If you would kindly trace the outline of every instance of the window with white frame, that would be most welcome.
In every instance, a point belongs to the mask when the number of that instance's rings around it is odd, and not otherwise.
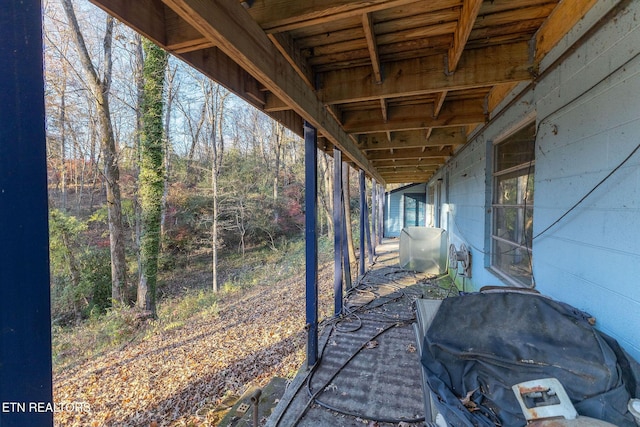
[[[491,254],[491,267],[506,279],[513,284],[523,286],[530,286],[532,281],[532,239],[534,192],[535,122],[527,125],[494,146],[493,196],[492,213]]]

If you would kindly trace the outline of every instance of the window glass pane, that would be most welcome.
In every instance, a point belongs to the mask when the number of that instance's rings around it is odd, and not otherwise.
[[[495,203],[505,205],[533,205],[533,190],[534,186],[533,167],[496,177],[497,184],[495,197],[496,197]]]
[[[514,246],[508,243],[494,239],[493,244],[494,249],[492,263],[495,267],[508,276],[526,286],[531,286],[531,264],[532,266],[531,252],[523,248]]]
[[[494,236],[516,243],[518,243],[521,233],[518,220],[522,213],[522,209],[518,208],[503,208],[499,207],[495,209],[495,221]]]
[[[525,246],[531,249],[532,236],[533,214],[533,208],[526,209],[517,207],[494,207],[494,236],[514,243],[515,244]]]
[[[533,228],[533,208],[528,208],[525,210],[524,225],[524,241],[521,243],[526,246],[530,249],[532,248]]]
[[[531,162],[534,158],[535,138],[535,121],[513,135],[506,141],[498,145],[496,152],[496,163],[495,172],[497,172]]]
[[[507,277],[525,286],[531,285],[531,260],[534,190],[535,123],[531,123],[502,142],[495,146],[495,161],[493,194],[492,251],[491,266]]]

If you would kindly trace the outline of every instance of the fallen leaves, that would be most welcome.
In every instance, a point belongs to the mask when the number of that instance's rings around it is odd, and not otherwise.
[[[479,389],[475,389],[470,391],[466,394],[466,396],[460,399],[461,403],[471,412],[478,410],[477,404],[472,400],[472,398],[473,394]]]
[[[64,426],[216,426],[214,408],[229,394],[240,395],[250,383],[262,387],[274,376],[291,377],[303,363],[305,338],[304,331],[304,277],[300,275],[274,286],[256,286],[246,291],[228,294],[220,299],[218,315],[196,315],[184,322],[183,326],[166,330],[159,328],[139,342],[134,342],[120,351],[113,351],[78,365],[54,373],[54,398],[56,402],[68,401],[89,403],[91,410],[84,412],[59,412],[55,414],[55,425]],[[330,276],[320,278],[320,306],[331,308],[332,294]]]

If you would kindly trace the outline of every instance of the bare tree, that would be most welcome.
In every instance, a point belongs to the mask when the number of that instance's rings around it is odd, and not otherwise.
[[[333,176],[327,154],[322,152],[319,158],[319,171],[320,175],[319,184],[319,192],[318,196],[325,213],[327,224],[327,235],[329,236],[333,234],[333,200],[332,196],[333,192],[333,183],[331,177]]]
[[[72,4],[71,0],[62,0],[62,4],[72,30],[72,34],[86,78],[87,83],[92,93],[98,115],[100,134],[100,142],[103,164],[103,174],[106,186],[108,218],[110,239],[112,286],[111,296],[114,301],[124,302],[124,291],[126,284],[126,266],[124,232],[122,218],[122,207],[119,181],[120,177],[118,158],[110,112],[109,101],[109,96],[112,74],[112,40],[114,20],[111,16],[107,16],[103,44],[103,67],[101,75],[91,59]]]
[[[211,159],[211,186],[213,201],[213,216],[211,233],[212,243],[212,287],[214,292],[219,291],[218,276],[218,222],[219,218],[218,195],[218,180],[221,172],[224,153],[224,127],[225,101],[229,93],[216,84],[210,83],[215,86],[215,90],[207,93],[211,94],[207,97],[208,103],[209,122],[211,131],[212,158]]]
[[[353,233],[351,219],[350,196],[350,167],[345,161],[342,166],[342,182],[344,205],[345,210],[344,213],[344,220],[346,224],[346,228],[349,263],[353,264],[356,262],[356,258],[353,237]]]
[[[166,98],[164,126],[164,186],[162,200],[162,211],[160,227],[161,227],[161,236],[165,236],[166,228],[166,214],[169,189],[169,184],[171,176],[171,141],[170,137],[171,121],[173,105],[180,87],[179,83],[176,78],[178,65],[169,68],[167,73],[166,90],[167,95]]]

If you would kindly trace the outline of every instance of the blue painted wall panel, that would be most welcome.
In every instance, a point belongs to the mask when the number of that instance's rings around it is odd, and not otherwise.
[[[408,193],[421,193],[426,194],[426,183],[410,185],[385,193],[384,229],[384,237],[399,237],[401,231],[404,226],[404,195]]]
[[[538,128],[536,142],[534,235],[541,233],[618,166],[640,143],[640,22],[636,18],[640,13],[640,0],[635,0],[595,32],[534,86],[530,88],[520,85],[515,92],[525,90],[521,97],[474,137],[473,141],[447,163],[434,177],[430,185],[448,177],[448,193],[442,207],[443,226],[456,246],[463,242],[470,248],[473,256],[472,279],[467,281],[467,289],[505,283],[487,267],[490,262],[488,240],[491,230],[490,211],[491,157],[492,146],[528,120],[535,120]],[[533,269],[538,291],[591,313],[597,320],[597,327],[616,338],[636,359],[640,360],[640,291],[637,284],[640,276],[640,149],[604,183],[558,224],[533,241]],[[567,48],[610,10],[614,2],[602,0],[543,62],[543,69],[562,54],[562,47]]]

